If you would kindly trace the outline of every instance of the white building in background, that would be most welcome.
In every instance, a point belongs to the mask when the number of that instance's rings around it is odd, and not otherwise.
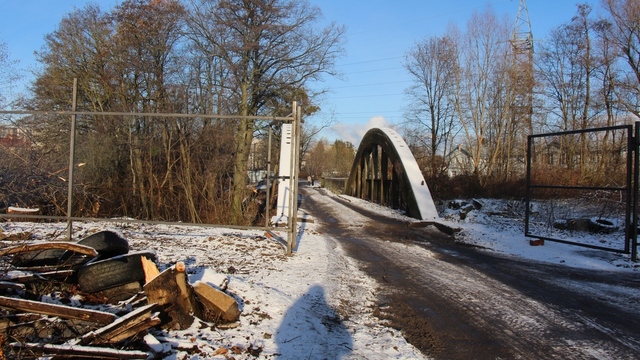
[[[445,160],[448,165],[447,169],[447,173],[448,177],[453,177],[461,175],[469,174],[473,173],[474,169],[474,164],[472,155],[460,145],[457,145],[457,147],[445,156]]]

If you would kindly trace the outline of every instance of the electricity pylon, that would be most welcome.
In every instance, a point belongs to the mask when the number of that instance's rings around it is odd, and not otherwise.
[[[526,156],[527,136],[533,134],[534,128],[532,120],[533,110],[533,93],[534,85],[533,62],[533,53],[534,49],[531,25],[525,0],[520,0],[515,24],[510,42],[512,46],[512,59],[510,75],[510,110],[511,122],[509,130],[510,135],[506,145],[508,157],[506,173],[507,178],[513,176],[521,170]]]

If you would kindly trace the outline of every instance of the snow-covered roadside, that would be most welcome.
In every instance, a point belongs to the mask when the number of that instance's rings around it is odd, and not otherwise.
[[[79,223],[74,223],[74,236],[78,239],[106,228],[119,232],[130,241],[132,250],[153,250],[157,253],[159,268],[163,270],[179,261],[186,263],[191,283],[201,281],[216,286],[228,280],[228,291],[239,301],[242,313],[238,326],[230,329],[213,329],[207,324],[197,320],[189,329],[181,331],[153,331],[160,343],[154,343],[152,337],[146,340],[167,359],[220,359],[232,357],[236,359],[272,358],[293,359],[419,359],[425,357],[404,339],[399,332],[387,327],[373,315],[377,283],[358,269],[354,261],[347,257],[336,240],[320,232],[320,225],[312,223],[300,223],[300,243],[293,256],[285,256],[283,247],[260,232],[190,226],[169,226],[120,223]],[[447,210],[443,211],[443,221],[462,229],[455,240],[509,256],[515,256],[566,266],[611,271],[638,272],[640,265],[630,261],[629,256],[549,242],[542,246],[532,247],[523,235],[522,220],[517,218],[489,215],[505,203],[485,199],[485,211],[473,210],[462,220]],[[0,224],[0,230],[7,235],[29,232],[33,241],[61,240],[65,237],[64,224],[8,222]],[[355,205],[409,222],[416,221],[394,211],[356,198],[347,198]],[[338,215],[340,226],[358,226],[367,219],[356,212],[346,209]],[[628,299],[637,295],[637,291],[625,294],[625,289],[598,289],[601,294]],[[336,196],[325,190],[319,189],[326,197]],[[316,201],[327,201],[320,195]],[[6,247],[11,241],[2,241]]]
[[[152,338],[146,339],[157,351],[163,349],[165,359],[211,359],[232,357],[236,359],[270,358],[293,359],[417,359],[425,358],[396,331],[385,326],[373,315],[376,286],[374,281],[358,270],[353,261],[346,257],[336,241],[318,232],[316,224],[302,223],[300,243],[294,256],[285,256],[283,247],[278,243],[265,237],[262,232],[199,227],[147,225],[123,223],[74,223],[75,237],[79,239],[92,233],[106,229],[117,231],[130,241],[132,250],[154,250],[157,254],[160,271],[181,260],[186,264],[191,282],[202,281],[217,287],[227,278],[229,292],[239,301],[242,314],[238,326],[227,330],[213,329],[207,324],[196,320],[190,329],[179,331],[154,331],[153,335],[161,342],[154,344]],[[31,232],[31,240],[62,240],[65,234],[64,224],[14,223],[1,223],[2,232],[8,235],[23,232]]]
[[[453,225],[461,228],[462,232],[455,237],[457,241],[479,246],[497,252],[532,260],[578,268],[606,271],[617,271],[636,272],[640,271],[640,264],[630,260],[630,255],[586,248],[579,246],[550,241],[545,241],[543,246],[530,246],[530,238],[524,237],[524,205],[520,202],[504,200],[488,199],[481,199],[482,206],[481,210],[472,210],[462,221],[455,211],[450,209],[442,210],[442,218]],[[551,237],[579,243],[620,249],[624,248],[624,234],[622,229],[610,234],[593,234],[588,232],[560,230],[546,227],[537,231]]]
[[[640,272],[640,262],[634,262],[630,260],[630,255],[597,250],[550,241],[546,241],[543,246],[530,246],[530,238],[524,236],[524,210],[515,208],[524,206],[517,201],[490,199],[478,199],[483,205],[481,209],[470,210],[462,220],[459,209],[452,209],[447,206],[448,201],[439,206],[440,222],[460,230],[455,236],[455,241],[476,246],[480,249],[542,262],[572,267],[597,270],[611,271]],[[611,234],[593,234],[577,231],[573,232],[547,229],[550,236],[581,243],[603,246],[623,248],[624,235],[621,230]],[[411,223],[418,221],[405,216],[397,211],[357,198],[341,195],[354,205]],[[459,201],[465,203],[472,203],[470,201]]]

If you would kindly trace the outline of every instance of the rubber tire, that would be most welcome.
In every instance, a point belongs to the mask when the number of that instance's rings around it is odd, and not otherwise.
[[[94,258],[83,254],[79,254],[71,251],[65,251],[64,255],[60,259],[58,263],[59,270],[66,268],[76,270],[83,265]]]
[[[142,282],[146,279],[141,260],[141,256],[150,257],[146,252],[136,252],[102,260],[88,263],[78,269],[78,283],[82,291],[92,293],[138,281]]]
[[[594,218],[589,219],[588,227],[591,232],[597,234],[609,234],[614,232],[618,230],[617,226],[615,224],[612,220],[601,218]]]
[[[129,244],[127,240],[113,231],[103,230],[88,236],[78,241],[77,244],[88,246],[94,248],[98,253],[104,257],[111,257],[126,254],[129,252]]]
[[[116,303],[120,301],[126,300],[134,296],[143,290],[142,284],[137,281],[135,282],[129,283],[112,288],[102,290],[102,294],[108,298],[110,303]]]

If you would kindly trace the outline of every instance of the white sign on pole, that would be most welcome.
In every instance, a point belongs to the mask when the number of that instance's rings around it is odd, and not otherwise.
[[[277,211],[274,217],[273,223],[284,222],[288,218],[290,204],[289,199],[292,189],[290,188],[291,166],[292,129],[292,124],[288,123],[282,125],[282,130],[281,147],[279,167],[279,179],[277,203]]]

